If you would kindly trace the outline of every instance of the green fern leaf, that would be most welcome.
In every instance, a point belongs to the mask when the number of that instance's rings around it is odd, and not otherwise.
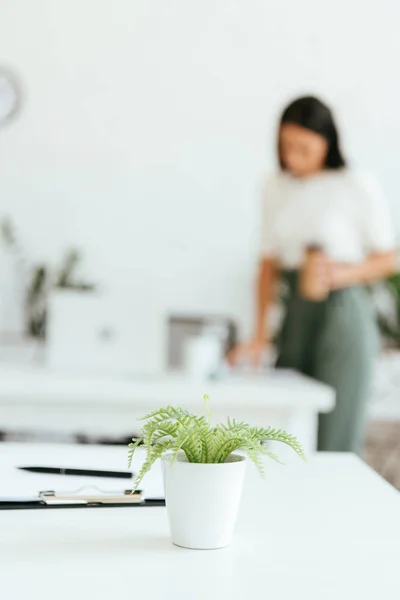
[[[138,487],[142,481],[147,472],[151,469],[152,465],[168,451],[174,448],[174,444],[173,440],[165,440],[160,442],[156,445],[151,447],[150,451],[147,453],[146,458],[135,480],[133,487],[133,492],[138,489]]]
[[[292,448],[300,458],[305,459],[303,449],[296,438],[283,430],[271,427],[265,428],[253,427],[244,422],[229,418],[227,422],[211,427],[209,423],[209,411],[207,403],[207,417],[192,415],[185,408],[170,406],[162,407],[152,411],[143,418],[144,422],[141,439],[135,440],[129,445],[128,462],[131,466],[134,453],[139,444],[143,442],[146,455],[144,463],[135,481],[135,490],[156,460],[166,452],[171,451],[172,455],[171,460],[176,460],[180,451],[184,452],[189,462],[196,463],[224,463],[231,454],[239,450],[243,451],[261,472],[264,473],[264,466],[262,458],[265,456],[277,462],[281,462],[278,456],[270,450],[267,442],[277,442],[285,444]]]
[[[136,449],[143,440],[143,438],[141,437],[136,439],[132,439],[132,443],[129,444],[128,461],[128,468],[131,468],[134,453]]]

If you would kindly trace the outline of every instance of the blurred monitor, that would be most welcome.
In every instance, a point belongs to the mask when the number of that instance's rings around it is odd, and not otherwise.
[[[163,371],[166,357],[165,326],[163,315],[150,295],[141,295],[82,293],[62,291],[52,295],[49,311],[46,362],[51,368],[75,371],[94,371],[104,373],[153,375]]]

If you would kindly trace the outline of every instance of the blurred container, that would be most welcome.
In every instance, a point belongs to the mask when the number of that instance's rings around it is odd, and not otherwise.
[[[186,346],[188,341],[202,336],[204,332],[212,330],[221,340],[224,356],[237,344],[237,328],[235,323],[231,318],[221,315],[204,315],[170,315],[168,325],[168,368],[175,371],[185,369],[186,361]]]
[[[223,339],[220,332],[217,327],[205,328],[201,335],[188,338],[185,343],[184,354],[184,370],[188,375],[196,377],[202,377],[206,378],[212,376],[219,368],[222,362],[224,353],[224,346]]]
[[[329,294],[329,287],[327,283],[316,280],[313,274],[315,262],[319,260],[324,254],[323,248],[320,245],[315,244],[307,246],[306,250],[304,263],[301,269],[300,278],[300,292],[304,299],[316,302],[325,301]]]

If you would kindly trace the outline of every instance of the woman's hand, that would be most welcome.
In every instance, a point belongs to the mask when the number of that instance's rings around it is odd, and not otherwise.
[[[340,263],[331,262],[329,268],[329,276],[330,284],[329,286],[331,290],[336,290],[341,289],[360,282],[361,281],[357,281],[357,266],[348,265]]]
[[[307,267],[307,274],[308,280],[314,286],[320,289],[333,290],[341,289],[354,284],[360,283],[361,277],[361,264],[351,265],[333,261],[326,254],[320,253],[311,260]]]
[[[329,273],[330,289],[335,290],[354,285],[363,285],[383,278],[396,272],[397,258],[395,250],[388,252],[371,254],[362,263],[348,264],[338,263],[333,261],[329,261]]]
[[[361,264],[357,264],[351,265],[333,261],[325,254],[321,253],[313,258],[307,266],[307,274],[308,280],[313,286],[331,291],[341,289],[356,284],[361,283]]]
[[[253,366],[256,367],[260,366],[263,354],[267,345],[265,340],[259,337],[255,337],[248,342],[238,344],[229,353],[227,358],[230,365],[235,366],[242,359],[248,359]]]

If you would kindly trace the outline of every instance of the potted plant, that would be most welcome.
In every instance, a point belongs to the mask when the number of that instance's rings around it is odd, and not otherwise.
[[[41,340],[46,338],[46,329],[48,317],[48,309],[49,297],[53,290],[85,292],[93,292],[97,287],[91,283],[79,279],[76,272],[82,259],[78,250],[72,249],[66,253],[58,270],[45,264],[31,265],[26,257],[27,253],[19,242],[13,223],[7,218],[2,218],[0,222],[0,246],[2,245],[8,250],[9,258],[13,258],[15,275],[19,275],[23,280],[18,287],[25,296],[25,302],[21,301],[21,307],[25,309],[25,328],[23,315],[19,320],[21,332],[25,329],[28,336]],[[12,296],[12,305],[18,304],[15,299],[15,284],[10,286],[8,281],[9,292]],[[6,321],[10,321],[9,314]]]
[[[197,416],[180,407],[167,406],[153,411],[143,418],[145,422],[141,436],[130,443],[128,461],[131,467],[133,455],[140,444],[144,446],[146,457],[134,483],[134,491],[138,488],[144,476],[158,459],[162,460],[163,475],[167,509],[173,544],[192,549],[214,549],[227,546],[231,541],[239,507],[245,471],[247,457],[253,462],[262,474],[264,473],[262,458],[266,456],[278,462],[280,458],[268,447],[268,442],[281,442],[291,447],[304,460],[303,450],[297,439],[283,430],[253,427],[246,423],[228,419],[226,424],[211,425],[208,396],[204,396],[207,416]]]

